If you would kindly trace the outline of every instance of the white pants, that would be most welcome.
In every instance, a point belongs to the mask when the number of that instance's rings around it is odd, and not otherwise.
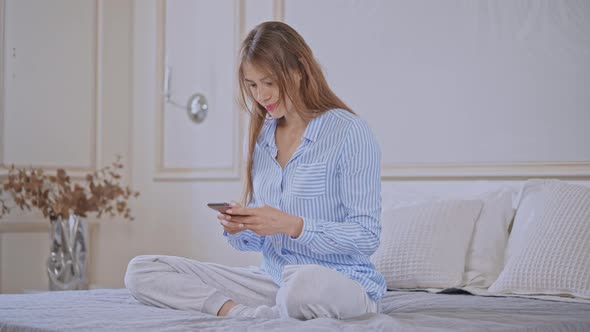
[[[288,265],[283,270],[283,286],[279,288],[264,271],[257,268],[245,268],[229,267],[212,263],[205,263],[179,257],[147,255],[136,257],[130,261],[125,277],[125,285],[135,298],[143,303],[160,307],[184,310],[194,310],[215,315],[226,301],[230,300],[252,307],[263,305],[276,306],[281,317],[290,317],[300,319],[309,319],[323,317],[345,319],[379,311],[377,303],[368,296],[365,290],[359,283],[336,271],[317,265]]]

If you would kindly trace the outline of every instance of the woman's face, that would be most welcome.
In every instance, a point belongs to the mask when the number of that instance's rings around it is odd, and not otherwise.
[[[291,107],[290,101],[282,102],[279,98],[279,87],[275,79],[270,75],[265,72],[261,71],[256,67],[247,62],[243,64],[243,72],[246,86],[247,86],[253,98],[275,119],[282,118]]]

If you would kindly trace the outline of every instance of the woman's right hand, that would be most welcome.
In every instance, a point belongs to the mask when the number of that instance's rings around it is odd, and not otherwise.
[[[220,213],[217,217],[225,232],[226,232],[233,235],[243,231],[246,229],[243,224],[238,223],[228,220],[230,216],[231,215],[227,214]],[[231,201],[230,204],[233,207],[241,207],[243,206],[239,203],[235,201]]]

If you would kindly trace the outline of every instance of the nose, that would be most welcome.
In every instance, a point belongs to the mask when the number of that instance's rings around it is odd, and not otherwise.
[[[269,90],[264,87],[259,87],[257,91],[257,100],[262,103],[263,103],[269,100],[271,96],[270,95]]]

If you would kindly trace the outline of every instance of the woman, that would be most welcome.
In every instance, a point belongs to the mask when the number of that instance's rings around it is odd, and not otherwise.
[[[243,107],[250,112],[249,143],[244,201],[248,208],[232,201],[232,208],[217,216],[229,243],[238,250],[263,252],[262,268],[237,268],[167,256],[138,256],[130,262],[125,279],[126,286],[139,301],[157,306],[199,311],[219,316],[311,319],[321,317],[348,318],[378,311],[378,302],[386,289],[384,278],[375,269],[368,258],[379,246],[381,205],[380,186],[380,149],[372,131],[330,89],[310,48],[299,34],[288,25],[280,22],[265,22],[254,28],[243,41],[240,54],[239,79]]]

